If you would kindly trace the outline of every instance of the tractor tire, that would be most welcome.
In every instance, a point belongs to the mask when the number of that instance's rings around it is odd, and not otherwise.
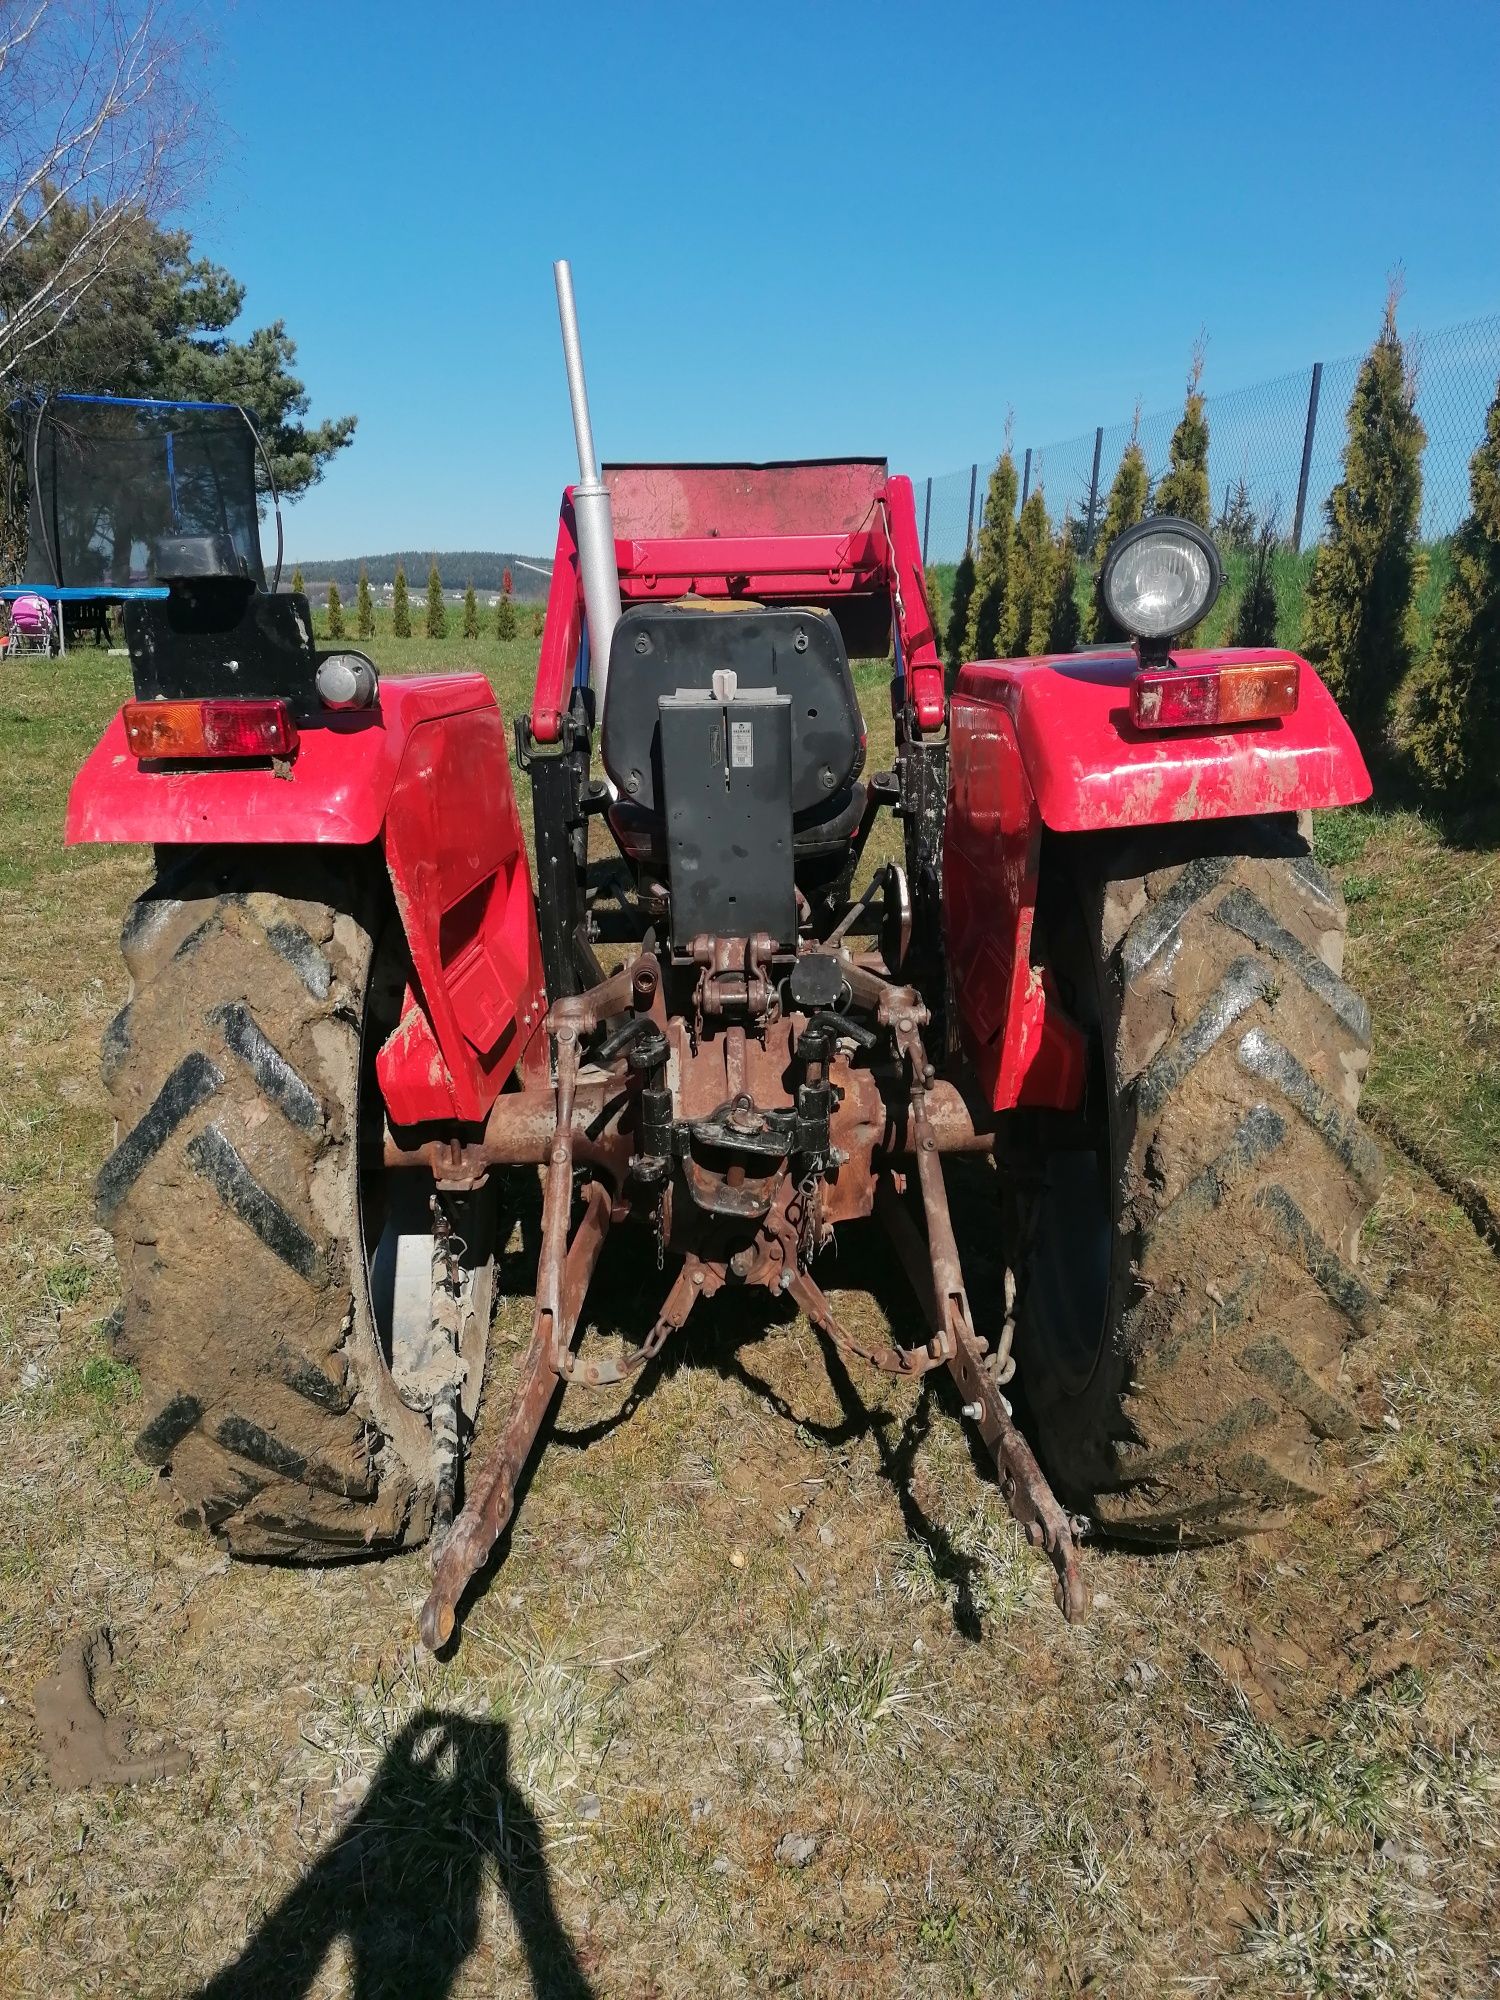
[[[179,859],[131,909],[121,938],[132,995],[104,1036],[103,1069],[119,1137],[96,1182],[100,1217],[113,1233],[124,1288],[120,1349],[140,1372],[145,1420],[135,1445],[142,1460],[167,1472],[187,1523],[213,1530],[236,1556],[323,1561],[409,1545],[425,1536],[431,1519],[430,1433],[425,1419],[397,1397],[372,1316],[361,1205],[360,1100],[375,1101],[369,1066],[389,1001],[376,944],[390,905],[382,868],[364,852],[200,850]]]
[[[1346,1342],[1375,1325],[1379,1305],[1357,1272],[1359,1230],[1381,1180],[1381,1153],[1355,1117],[1370,1041],[1368,1007],[1341,979],[1346,914],[1341,896],[1290,819],[1264,819],[1056,841],[1044,853],[1040,927],[1066,1002],[1091,1031],[1093,1055],[1082,1131],[1042,1154],[1039,1190],[1013,1214],[1020,1286],[1015,1342],[1019,1384],[1042,1458],[1062,1499],[1111,1536],[1152,1544],[1207,1543],[1275,1526],[1328,1488],[1327,1446],[1362,1430],[1340,1379]]]

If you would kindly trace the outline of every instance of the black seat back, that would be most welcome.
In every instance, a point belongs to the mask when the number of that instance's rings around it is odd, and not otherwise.
[[[741,690],[766,689],[788,697],[791,705],[793,820],[827,807],[830,800],[847,792],[864,764],[864,730],[845,647],[836,621],[827,610],[740,604],[717,607],[707,602],[632,606],[623,613],[612,638],[601,744],[604,765],[625,802],[654,816],[663,813],[658,702],[687,688],[710,690],[715,671],[733,670]]]

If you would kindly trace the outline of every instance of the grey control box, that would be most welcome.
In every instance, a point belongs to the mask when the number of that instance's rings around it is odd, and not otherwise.
[[[796,942],[796,904],[793,871],[790,700],[772,690],[737,689],[727,694],[690,689],[659,697],[659,735],[674,943],[682,947],[701,934],[742,937],[765,932],[782,945]]]

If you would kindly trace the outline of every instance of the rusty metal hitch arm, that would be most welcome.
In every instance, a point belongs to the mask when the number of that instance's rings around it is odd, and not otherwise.
[[[951,1221],[938,1146],[927,1116],[927,1092],[932,1076],[916,1027],[903,1021],[895,1029],[896,1045],[908,1064],[919,1187],[925,1214],[931,1270],[933,1323],[948,1366],[964,1400],[964,1414],[975,1422],[995,1462],[1005,1500],[1033,1546],[1043,1548],[1056,1573],[1054,1595],[1068,1623],[1081,1623],[1088,1615],[1089,1599],[1069,1521],[1026,1440],[1014,1424],[1010,1407],[990,1370],[972,1320]]]

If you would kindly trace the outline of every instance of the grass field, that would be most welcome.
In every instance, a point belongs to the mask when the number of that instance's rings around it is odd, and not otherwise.
[[[1459,1210],[1396,1151],[1365,1242],[1384,1321],[1352,1354],[1350,1388],[1369,1428],[1344,1459],[1339,1492],[1283,1535],[1209,1553],[1149,1558],[1090,1548],[1095,1617],[1073,1631],[962,1437],[952,1391],[849,1376],[803,1325],[752,1299],[703,1317],[638,1400],[566,1402],[508,1547],[446,1664],[414,1649],[425,1557],[312,1573],[236,1565],[176,1526],[168,1492],[131,1456],[138,1386],[108,1344],[118,1280],[89,1192],[110,1140],[95,1052],[123,988],[116,933],[149,865],[139,852],[59,847],[69,777],[127,687],[124,662],[89,653],[0,670],[0,1959],[0,1993],[297,1995],[704,1994],[1479,1995],[1500,1978],[1500,1717],[1496,1716],[1500,1263]],[[1348,975],[1370,996],[1377,1033],[1368,1100],[1402,1135],[1500,1203],[1500,826],[1449,827],[1402,809],[1331,814],[1318,832],[1352,907]],[[105,1706],[191,1750],[188,1775],[118,1790],[52,1791],[32,1718],[33,1688],[69,1640],[103,1623],[115,1636]],[[481,667],[512,715],[528,692],[535,640],[373,643],[386,669]],[[592,1314],[637,1329],[657,1274],[622,1244],[601,1272]],[[528,1264],[514,1245],[493,1351],[501,1383],[528,1328]],[[870,1238],[844,1253],[899,1324],[910,1309]],[[877,673],[861,670],[875,760],[889,751]]]

